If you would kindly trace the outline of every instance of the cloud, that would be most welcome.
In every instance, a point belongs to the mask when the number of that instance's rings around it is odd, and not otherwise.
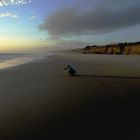
[[[46,17],[43,22],[39,27],[40,30],[47,31],[52,36],[57,36],[61,37],[66,36],[80,35],[95,34],[100,34],[105,32],[109,32],[132,26],[139,25],[140,23],[140,9],[139,4],[140,6],[140,1],[138,0],[116,0],[100,0],[94,6],[95,2],[93,4],[92,2],[94,0],[88,0],[88,3],[83,9],[82,4],[86,2],[83,0],[77,0],[82,3],[80,8],[79,6],[75,7],[76,6],[70,7],[71,8],[66,7],[49,15],[49,17]],[[91,7],[88,9],[91,1],[92,4],[92,9]]]
[[[31,3],[33,1],[31,0],[0,0],[0,6],[14,5],[17,5]]]
[[[32,16],[28,19],[33,20],[37,19],[37,17],[36,16]]]
[[[0,18],[9,17],[14,18],[18,18],[19,16],[15,14],[10,13],[6,12],[8,13],[0,13]]]

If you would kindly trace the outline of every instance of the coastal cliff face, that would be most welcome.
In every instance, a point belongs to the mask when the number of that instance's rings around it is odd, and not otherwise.
[[[83,53],[88,54],[113,54],[122,55],[120,54],[127,55],[139,55],[140,53],[140,42],[135,42],[131,43],[120,43],[111,45],[99,46],[94,45],[92,46],[86,46],[83,50],[82,49]]]

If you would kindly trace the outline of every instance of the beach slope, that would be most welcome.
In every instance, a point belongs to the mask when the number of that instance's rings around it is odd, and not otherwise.
[[[46,140],[59,139],[69,140],[74,139],[111,139],[115,140],[120,139],[136,139],[140,138],[139,134],[140,126],[140,85],[139,87],[140,79],[140,75],[139,56],[135,56],[91,55],[87,55],[70,52],[64,52],[49,56],[46,60],[45,60],[28,63],[16,67],[0,70],[0,139],[7,140],[13,139],[16,140],[29,140],[27,139],[39,140],[48,139]],[[74,66],[78,72],[76,76],[70,77],[64,68],[68,63]]]

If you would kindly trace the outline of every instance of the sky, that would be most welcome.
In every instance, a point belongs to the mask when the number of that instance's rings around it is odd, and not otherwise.
[[[140,41],[140,0],[78,0],[0,0],[0,50],[20,50],[29,49],[56,48],[74,48],[83,47],[86,45],[101,44],[109,44],[121,42],[129,42]]]

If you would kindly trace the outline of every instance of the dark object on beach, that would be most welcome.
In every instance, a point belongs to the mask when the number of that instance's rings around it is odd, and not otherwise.
[[[65,70],[69,70],[68,71],[71,76],[74,76],[76,74],[76,70],[70,65],[67,65],[67,67],[65,67]]]

